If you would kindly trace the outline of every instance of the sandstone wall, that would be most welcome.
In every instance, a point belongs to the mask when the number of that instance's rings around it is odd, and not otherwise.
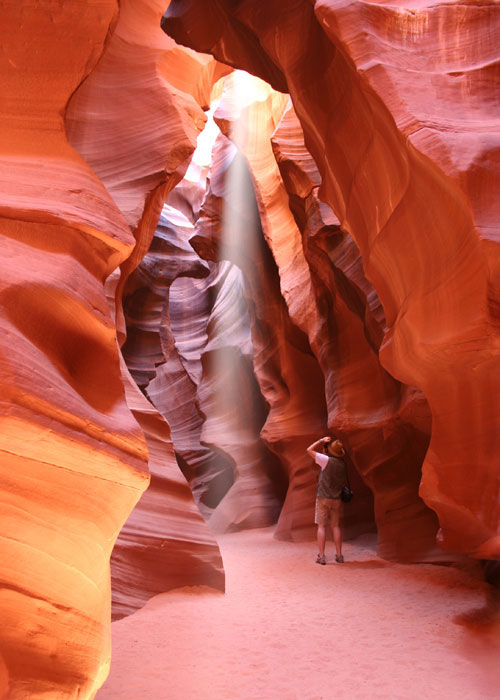
[[[171,427],[175,453],[201,510],[214,533],[249,527],[262,527],[275,523],[283,500],[279,496],[283,480],[277,460],[262,444],[259,433],[268,414],[254,375],[247,303],[239,269],[227,263],[203,262],[188,243],[196,229],[181,212],[168,205],[164,209],[150,250],[130,279],[125,292],[125,310],[128,337],[123,349],[126,362],[137,382]]]
[[[287,472],[289,485],[275,534],[278,538],[298,540],[314,538],[314,496],[317,473],[304,449],[320,434],[325,432],[324,376],[307,334],[313,328],[317,334],[320,322],[311,284],[309,269],[303,255],[301,236],[289,207],[288,196],[272,151],[271,136],[280,120],[288,98],[277,93],[260,81],[246,79],[241,89],[231,75],[226,81],[221,100],[214,116],[224,133],[231,137],[240,150],[221,137],[214,155],[209,189],[201,210],[192,243],[202,256],[211,258],[226,257],[239,265],[244,274],[247,296],[251,299],[252,337],[255,370],[262,394],[271,409],[261,432],[263,439],[280,460]],[[348,535],[370,527],[372,519],[370,494],[353,471],[352,478],[359,496],[346,521]],[[233,184],[240,179],[240,188]]]
[[[68,139],[100,178],[127,222],[136,242],[133,252],[107,281],[106,290],[121,342],[126,339],[122,307],[122,296],[131,275],[150,247],[166,196],[183,177],[196,145],[196,140],[206,120],[202,107],[207,107],[213,83],[227,70],[210,58],[178,46],[161,31],[159,24],[164,5],[157,0],[121,1],[119,15],[98,64],[72,97],[65,116]],[[204,527],[175,459],[168,427],[152,406],[142,403],[125,373],[124,378],[132,397],[133,412],[144,431],[150,452],[149,469],[153,476],[151,487],[129,519],[117,542],[112,559],[114,617],[119,617],[141,606],[153,594],[176,586],[203,583],[224,587],[220,556],[215,542]],[[180,512],[184,512],[184,533],[180,531]],[[196,274],[207,274],[198,261]],[[143,362],[151,359],[143,347]],[[163,266],[170,264],[163,250]]]
[[[145,436],[148,452],[148,467],[151,477],[150,485],[122,528],[111,557],[112,606],[112,619],[118,619],[139,609],[154,595],[177,587],[203,585],[224,590],[225,582],[223,564],[218,547],[196,505],[190,488],[179,468],[174,452],[170,427],[164,418],[140,391],[130,376],[122,360],[122,374],[125,384],[127,403]]]
[[[498,557],[497,453],[498,449],[497,400],[489,389],[498,374],[496,200],[491,194],[498,177],[497,81],[493,67],[497,58],[498,7],[493,3],[463,7],[458,4],[408,9],[379,3],[334,1],[294,2],[284,17],[280,3],[241,2],[235,9],[228,1],[210,5],[194,1],[171,4],[162,25],[175,39],[263,77],[277,89],[289,92],[304,132],[306,145],[315,160],[322,179],[319,197],[331,205],[344,232],[350,234],[360,250],[366,275],[376,289],[385,313],[385,329],[378,356],[388,373],[403,384],[417,387],[426,397],[432,416],[431,440],[423,464],[420,494],[439,518],[441,547],[481,557]],[[332,429],[346,428],[345,418],[329,398],[329,424]],[[409,411],[420,422],[420,411]]]
[[[351,531],[371,524],[371,488],[383,557],[411,560],[436,559],[435,533],[443,550],[499,559],[498,442],[498,323],[499,313],[498,198],[499,168],[498,5],[493,2],[411,6],[354,0],[297,0],[286,7],[276,0],[173,1],[162,25],[177,40],[269,81],[242,105],[223,94],[216,118],[224,134],[217,143],[205,199],[188,183],[176,198],[184,222],[155,230],[166,196],[183,177],[205,118],[213,83],[230,69],[173,43],[158,27],[164,4],[157,0],[23,3],[6,0],[2,10],[0,224],[2,239],[0,374],[1,388],[2,572],[0,654],[0,698],[91,698],[106,676],[109,660],[109,557],[123,524],[149,483],[147,444],[152,486],[128,520],[112,557],[116,615],[128,614],[157,591],[197,582],[224,588],[220,554],[190,494],[217,531],[268,525],[278,518],[277,537],[310,539],[315,478],[304,447],[328,429],[347,441],[358,497],[351,512]],[[122,297],[129,331],[124,353],[133,376],[157,408],[140,393],[121,364],[116,335],[126,341]],[[228,237],[223,220],[244,219],[244,240]],[[246,197],[233,201],[236,173]]]
[[[110,583],[109,558],[120,528],[149,483],[147,448],[138,422],[144,427],[153,469],[153,489],[141,502],[142,518],[131,516],[115,554],[115,591],[119,615],[132,610],[160,589],[202,581],[224,587],[220,555],[194,504],[191,493],[174,460],[168,428],[151,406],[132,404],[137,422],[126,405],[114,320],[124,332],[119,301],[123,284],[148,248],[166,192],[181,178],[205,120],[200,104],[206,105],[218,68],[214,60],[177,47],[158,29],[163,3],[107,0],[58,3],[48,0],[33,4],[7,1],[2,9],[2,35],[0,132],[1,176],[0,222],[2,240],[0,381],[1,385],[2,574],[0,654],[0,698],[91,698],[106,676],[109,664]],[[175,78],[181,65],[183,78]]]
[[[2,10],[1,202],[0,221],[2,235],[1,312],[1,396],[2,564],[0,653],[5,667],[0,696],[14,699],[41,698],[91,697],[106,677],[109,660],[109,555],[122,524],[148,483],[144,437],[126,406],[113,324],[102,287],[108,274],[131,253],[134,241],[125,219],[94,172],[67,141],[63,117],[69,98],[97,63],[118,11],[117,2],[87,2],[84,10],[72,4],[39,3],[28,8],[21,3],[7,1]]]

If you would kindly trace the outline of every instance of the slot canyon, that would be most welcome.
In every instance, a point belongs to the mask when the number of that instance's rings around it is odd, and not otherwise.
[[[0,700],[373,700],[476,700],[500,697],[500,323],[500,5],[494,0],[158,0],[4,0],[1,5],[1,319]],[[319,470],[305,449],[324,435],[342,440],[354,498],[343,506],[344,566],[332,562],[333,542],[327,541],[327,567],[316,566],[315,497]],[[392,647],[384,660],[378,635],[397,635],[399,674],[390,680]],[[226,668],[216,638],[231,627]],[[333,654],[308,660],[312,645],[329,643]],[[445,670],[425,687],[435,657]],[[240,617],[230,618],[225,605],[234,598]],[[242,632],[246,644],[235,647],[232,635]],[[414,670],[405,670],[406,654],[413,657]],[[403,647],[408,633],[416,649]]]

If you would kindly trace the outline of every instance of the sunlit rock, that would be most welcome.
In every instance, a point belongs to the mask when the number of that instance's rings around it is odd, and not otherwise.
[[[229,68],[220,65],[210,56],[204,56],[179,46],[161,31],[159,24],[164,5],[156,0],[139,2],[121,1],[119,15],[99,63],[72,97],[65,115],[68,135],[72,144],[93,168],[122,212],[137,242],[132,254],[122,265],[120,274],[108,279],[107,290],[122,343],[125,335],[121,299],[125,288],[127,313],[133,313],[142,289],[140,281],[131,275],[148,250],[158,246],[159,262],[150,255],[144,261],[139,276],[164,278],[180,259],[175,249],[159,237],[151,244],[165,198],[184,175],[206,119],[202,109],[208,106],[213,85]],[[145,403],[138,410],[134,400],[134,413],[145,432],[148,448],[153,443],[153,453],[150,458],[151,488],[119,537],[113,559],[114,616],[126,615],[157,592],[181,585],[204,583],[224,587],[220,555],[188,493],[181,472],[177,476],[168,427]],[[151,377],[155,364],[162,355],[160,336],[148,327],[152,319],[159,324],[163,306],[162,290],[154,289],[148,295],[140,329],[131,325],[124,351],[140,384],[144,385],[138,362]],[[207,274],[206,265],[196,260],[191,275]],[[185,508],[184,535],[180,535],[179,513]],[[160,458],[158,440],[166,453]],[[191,553],[188,544],[191,533],[193,537]],[[161,515],[162,508],[173,515]]]
[[[420,494],[440,519],[439,540],[443,548],[482,557],[498,558],[498,465],[497,397],[490,389],[498,374],[498,269],[496,199],[490,195],[498,178],[498,114],[487,88],[489,79],[493,94],[497,85],[489,68],[498,58],[493,6],[462,6],[455,4],[407,9],[374,3],[327,0],[294,3],[283,22],[282,4],[272,0],[256,8],[256,3],[218,3],[216,7],[197,1],[173,1],[163,20],[163,28],[180,42],[212,53],[221,60],[260,75],[278,90],[288,90],[303,129],[306,146],[314,158],[323,182],[318,195],[332,207],[344,232],[350,234],[360,250],[366,275],[375,288],[385,313],[386,326],[378,357],[391,377],[424,393],[432,414],[431,440],[423,465]],[[418,95],[433,95],[439,91],[439,109],[435,112],[426,96],[416,109]],[[418,132],[409,121],[423,125]],[[427,47],[439,45],[434,55]],[[488,171],[493,177],[483,186]]]
[[[133,251],[121,268],[121,275],[116,291],[118,322],[121,340],[124,330],[121,321],[121,295],[128,276],[142,259],[149,248],[165,199],[174,186],[183,178],[196,145],[196,140],[206,121],[202,107],[208,107],[213,84],[229,69],[219,65],[211,56],[203,56],[179,46],[161,31],[159,23],[166,4],[160,0],[122,0],[116,22],[99,63],[71,98],[65,116],[69,141],[86,160],[104,184],[131,228],[137,243]]]
[[[131,279],[127,288],[125,304],[128,332],[124,355],[133,375],[148,397],[170,424],[176,456],[190,484],[198,504],[214,532],[271,525],[276,521],[281,506],[280,487],[274,483],[272,473],[275,459],[260,441],[260,430],[268,413],[254,377],[247,306],[239,268],[228,264],[204,263],[188,243],[195,229],[180,212],[167,205],[149,252]]]
[[[121,527],[148,484],[146,441],[125,403],[114,317],[123,331],[120,308],[109,307],[103,286],[107,279],[108,300],[119,280],[114,268],[123,265],[122,284],[148,248],[166,192],[182,177],[205,119],[197,100],[205,106],[220,69],[213,59],[179,48],[158,29],[163,5],[153,2],[91,1],[87,3],[8,3],[2,13],[1,123],[2,193],[0,225],[4,251],[0,290],[2,301],[2,502],[2,613],[0,695],[11,699],[92,697],[106,676],[109,663],[110,582],[109,557]],[[172,489],[169,504],[179,500],[168,537],[152,516],[145,520],[157,545],[160,533],[170,550],[170,584],[145,577],[138,557],[139,575],[121,561],[119,599],[129,610],[145,601],[145,594],[201,579],[195,571],[213,572],[212,584],[223,586],[219,553],[196,509],[182,476],[173,477],[173,453],[165,441],[171,469],[163,474]],[[170,54],[174,63],[183,54],[183,77],[177,75],[175,88],[166,81]],[[180,511],[185,508],[187,526],[180,536]],[[156,428],[138,411],[148,434]],[[189,559],[182,579],[175,568]],[[125,575],[135,575],[134,585],[127,590]],[[157,429],[166,440],[168,427]]]
[[[311,271],[314,296],[309,304],[317,304],[322,319],[319,328],[310,322],[308,334],[324,373],[330,428],[345,441],[350,458],[374,494],[379,553],[387,558],[403,560],[430,560],[441,556],[434,543],[437,527],[436,515],[425,506],[418,494],[422,461],[430,438],[430,412],[424,397],[417,389],[403,386],[388,375],[380,363],[378,353],[385,326],[385,319],[376,292],[364,276],[362,261],[352,237],[343,231],[330,208],[319,200],[317,195],[321,180],[313,160],[304,145],[302,129],[290,104],[272,138],[273,148],[289,196],[290,206],[302,235],[304,254]],[[355,500],[346,510],[346,517],[355,522],[360,516],[359,509],[367,495],[358,485]],[[293,294],[304,297],[304,287],[298,287]]]
[[[174,452],[169,425],[162,416],[139,390],[128,373],[126,368],[122,366],[122,374],[125,384],[127,403],[145,435],[148,451],[148,466],[151,477],[150,485],[133,511],[122,529],[111,558],[111,568],[113,599],[113,620],[129,614],[142,607],[150,597],[173,588],[186,586],[205,585],[224,590],[225,582],[221,556],[215,540],[211,537],[204,520],[194,502],[191,490],[179,469]]]
[[[69,98],[96,65],[117,12],[116,2],[87,2],[84,11],[73,3],[9,4],[2,7],[2,43],[4,59],[0,73],[2,95],[1,118],[2,201],[0,207],[2,244],[0,364],[1,390],[1,567],[0,696],[11,700],[92,697],[106,676],[109,663],[110,586],[109,557],[120,528],[149,482],[144,438],[125,403],[114,328],[102,286],[108,274],[131,253],[133,238],[125,219],[94,172],[67,142],[63,117]]]
[[[316,473],[304,450],[315,435],[325,431],[324,379],[303,332],[292,322],[282,294],[277,266],[265,237],[250,171],[244,159],[229,140],[221,134],[214,149],[209,186],[191,242],[201,256],[212,260],[228,259],[240,268],[243,275],[251,325],[254,369],[262,395],[270,409],[261,431],[262,438],[278,459],[290,485],[280,518],[276,536],[286,539],[311,539],[314,531],[314,494]],[[224,95],[220,107],[215,113],[215,120],[228,127],[233,116],[224,108]],[[274,477],[277,487],[286,483],[278,468],[270,472],[270,463],[267,459],[267,469]],[[265,121],[272,118],[264,105],[259,117]],[[251,133],[243,123],[242,139]],[[275,172],[277,168],[271,149],[271,159]]]

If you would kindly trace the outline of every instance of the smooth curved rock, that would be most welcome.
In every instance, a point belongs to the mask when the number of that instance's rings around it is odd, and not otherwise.
[[[159,24],[164,5],[157,0],[124,0],[100,62],[72,97],[65,115],[68,136],[72,144],[93,168],[122,212],[137,241],[132,255],[122,264],[120,274],[108,279],[107,290],[121,342],[126,341],[121,299],[125,288],[127,314],[141,292],[139,278],[167,274],[177,251],[157,237],[161,263],[151,262],[151,254],[144,260],[139,277],[132,276],[134,271],[149,249],[166,196],[183,177],[206,119],[202,109],[208,105],[213,84],[230,69],[219,64],[210,56],[203,56],[177,45],[161,31]],[[138,411],[135,400],[131,407],[145,433],[147,445],[151,446],[150,469],[152,476],[151,490],[142,498],[138,510],[132,514],[118,540],[113,556],[113,617],[128,614],[152,595],[179,585],[201,583],[223,587],[224,581],[218,550],[208,531],[204,532],[200,516],[189,497],[182,474],[176,476],[169,431],[153,408],[142,404]],[[151,330],[134,328],[123,350],[134,371],[134,376],[144,387],[137,362],[151,369],[162,353],[158,334],[150,348],[145,341],[152,338]],[[149,294],[147,314],[162,313],[161,290]],[[180,536],[179,511],[185,508],[185,534]],[[206,266],[197,260],[193,274],[207,274]],[[160,516],[160,502],[172,517]],[[140,347],[141,358],[130,348],[135,344]],[[159,444],[166,450],[162,460],[159,456]],[[194,539],[189,551],[190,532]]]
[[[151,477],[150,485],[129,517],[121,531],[111,557],[111,568],[113,599],[113,619],[118,619],[131,613],[140,608],[154,595],[177,587],[205,585],[224,591],[225,577],[219,548],[209,532],[205,522],[194,502],[191,489],[179,469],[174,452],[169,424],[139,390],[123,365],[122,370],[128,405],[144,433],[148,450],[148,466]]]
[[[229,69],[218,64],[212,57],[200,55],[178,46],[162,32],[159,25],[166,4],[160,0],[121,0],[118,19],[100,61],[90,75],[74,94],[66,110],[65,119],[69,141],[91,166],[106,187],[131,228],[136,240],[135,248],[121,268],[121,274],[115,290],[120,342],[124,341],[124,329],[121,314],[121,296],[128,277],[149,249],[162,208],[168,194],[183,177],[196,146],[196,140],[206,121],[202,108],[208,105],[212,85]]]
[[[132,251],[133,239],[124,218],[100,181],[67,141],[62,116],[72,94],[95,66],[103,50],[108,30],[116,19],[117,3],[99,1],[80,6],[42,2],[27,8],[22,3],[6,2],[2,9],[2,45],[5,59],[0,70],[2,89],[1,127],[2,193],[0,227],[2,236],[0,381],[1,387],[2,574],[0,651],[2,668],[0,694],[11,699],[92,697],[108,673],[110,606],[109,557],[120,528],[148,483],[145,441],[125,402],[114,329],[103,289],[104,278]]]
[[[366,275],[376,289],[384,309],[387,326],[380,352],[381,361],[390,374],[405,384],[418,387],[426,397],[432,413],[432,439],[423,466],[421,495],[439,517],[441,545],[446,549],[489,558],[499,557],[499,506],[496,498],[498,434],[494,418],[498,412],[489,388],[498,371],[498,333],[496,328],[498,251],[492,244],[497,228],[491,213],[496,203],[480,185],[486,170],[498,173],[498,161],[492,159],[497,138],[497,115],[491,100],[481,99],[482,116],[487,118],[487,140],[494,148],[476,147],[486,142],[483,136],[474,139],[472,162],[458,153],[455,159],[465,169],[459,180],[432,136],[426,148],[419,151],[400,130],[404,120],[398,105],[410,103],[424,87],[434,93],[434,74],[413,61],[415,80],[385,80],[385,65],[405,65],[415,50],[424,54],[421,62],[433,63],[424,49],[439,36],[440,47],[435,64],[442,74],[441,114],[431,114],[444,127],[453,122],[457,138],[445,140],[449,153],[467,152],[469,129],[456,122],[457,110],[473,116],[476,93],[482,95],[485,71],[475,69],[492,63],[491,37],[499,31],[494,4],[468,7],[464,16],[459,4],[408,9],[375,3],[335,1],[296,2],[283,19],[281,4],[272,1],[262,5],[248,0],[235,8],[227,2],[218,2],[216,11],[197,1],[179,3],[174,0],[161,25],[181,42],[210,51],[221,60],[255,72],[281,90],[285,82],[305,134],[306,145],[317,163],[322,180],[320,196],[332,206],[343,230],[353,236],[363,258]],[[390,16],[390,42],[356,31],[368,13],[372,17],[379,13],[384,22]],[[467,15],[477,52],[464,37],[464,59],[457,57],[457,19]],[[464,91],[454,77],[457,69],[466,71],[477,91]],[[472,208],[467,196],[470,189],[478,205],[485,194],[488,226],[484,228],[483,213]],[[491,239],[485,245],[478,234],[476,218]],[[426,132],[412,138],[420,148]],[[446,30],[435,34],[446,16]],[[497,90],[494,78],[490,89]]]
[[[244,160],[230,141],[221,134],[214,151],[209,186],[191,242],[200,255],[210,260],[228,259],[239,267],[243,273],[251,323],[254,369],[262,395],[269,406],[269,413],[261,432],[262,438],[279,460],[290,484],[276,534],[283,539],[304,540],[313,537],[315,471],[304,451],[315,435],[325,431],[324,379],[303,332],[292,322],[280,288],[278,269],[264,236],[250,173]],[[214,118],[228,130],[232,117],[243,116],[224,108],[224,98]],[[267,110],[268,87],[261,85],[264,104],[257,117],[261,127],[273,116]],[[240,135],[243,140],[248,132],[246,123]],[[237,489],[226,497],[237,499]],[[279,469],[274,478],[279,485]],[[229,509],[235,512],[238,508],[234,505]]]
[[[302,129],[290,104],[272,138],[273,149],[289,196],[290,206],[302,236],[305,258],[310,270],[314,296],[308,305],[316,304],[321,321],[319,328],[309,319],[308,335],[325,375],[326,393],[329,410],[329,423],[344,441],[355,466],[374,494],[379,553],[386,558],[410,561],[441,558],[434,544],[438,521],[418,495],[422,461],[430,438],[430,412],[424,397],[418,390],[401,385],[388,375],[379,362],[378,353],[385,325],[385,319],[376,292],[364,276],[361,257],[352,237],[343,232],[334,214],[317,196],[321,180],[313,160],[304,145]],[[355,501],[346,510],[346,515],[354,522],[360,518],[359,501],[366,497],[358,486]],[[302,285],[293,293],[299,298],[307,295]],[[389,472],[391,489],[387,487]]]
[[[124,347],[124,355],[134,376],[152,402],[170,424],[176,456],[213,533],[249,527],[262,527],[275,523],[282,503],[271,474],[275,459],[261,443],[259,434],[267,412],[253,376],[251,347],[245,299],[242,292],[241,274],[235,266],[209,264],[209,270],[187,243],[194,230],[189,221],[170,206],[166,206],[149,252],[127,285],[125,306],[129,337]]]

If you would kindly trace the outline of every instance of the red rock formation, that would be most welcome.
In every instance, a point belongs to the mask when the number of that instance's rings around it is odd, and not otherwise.
[[[205,116],[195,97],[200,101],[202,106],[207,106],[212,85],[226,69],[219,70],[214,60],[179,47],[160,30],[159,23],[165,3],[158,0],[125,0],[120,3],[120,14],[99,63],[73,96],[65,113],[69,141],[91,166],[108,190],[133,231],[137,243],[132,254],[123,265],[117,292],[117,309],[120,314],[120,298],[127,277],[142,259],[149,248],[162,207],[168,193],[182,178],[196,145],[196,139],[205,122]]]
[[[269,476],[269,460],[257,434],[266,411],[260,402],[254,415],[227,415],[237,397],[220,400],[221,378],[214,370],[217,357],[237,360],[224,368],[241,380],[243,405],[256,399],[246,340],[238,326],[230,344],[226,311],[235,301],[242,270],[252,332],[254,372],[269,409],[263,434],[292,480],[277,534],[295,538],[310,537],[314,480],[303,447],[325,427],[324,379],[330,430],[348,437],[354,461],[374,490],[385,555],[403,557],[408,525],[425,544],[434,525],[416,495],[429,428],[427,404],[432,416],[431,440],[422,470],[421,495],[438,516],[443,548],[498,559],[498,396],[490,390],[498,376],[499,261],[498,254],[498,6],[492,2],[411,6],[354,0],[297,0],[286,8],[276,0],[231,2],[175,1],[164,25],[179,39],[260,76],[291,98],[320,178],[302,150],[296,160],[278,131],[274,140],[282,176],[276,169],[269,140],[284,107],[285,98],[265,90],[266,111],[256,110],[255,142],[244,143],[231,134],[248,161],[262,220],[262,237],[252,196],[237,204],[253,246],[230,245],[221,233],[222,203],[232,185],[228,163],[242,159],[225,142],[215,159],[210,188],[193,242],[203,258],[231,261],[203,280],[177,281],[171,323],[157,323],[169,306],[155,252],[132,274],[150,246],[164,198],[182,176],[204,120],[212,85],[226,69],[175,45],[159,31],[160,0],[17,3],[9,0],[3,5],[0,127],[3,167],[0,224],[3,246],[1,283],[2,481],[2,632],[0,636],[0,694],[13,699],[91,697],[104,679],[109,661],[109,555],[121,526],[147,484],[145,441],[125,402],[113,315],[103,290],[116,295],[118,324],[123,337],[120,298],[125,288],[129,316],[139,304],[141,278],[148,277],[145,323],[126,349],[158,404],[188,396],[179,411],[179,457],[201,504],[207,493],[217,529],[270,523],[279,498],[280,470]],[[129,398],[151,449],[155,486],[129,521],[114,556],[119,613],[127,612],[156,590],[209,577],[213,585],[222,586],[219,555],[175,466],[168,426],[136,393]],[[222,468],[234,479],[221,490],[205,488],[197,459],[218,451],[228,456]],[[206,339],[186,351],[190,324],[183,324],[181,300],[202,289],[196,313]],[[201,275],[205,266],[187,249],[188,224],[174,268],[189,251],[188,267],[171,275]],[[311,182],[335,213],[340,227],[308,191]],[[362,276],[353,240],[382,306]],[[230,127],[235,113],[221,106],[218,123]],[[195,436],[184,451],[183,438],[194,428]],[[150,569],[152,556],[168,570]],[[137,564],[134,587],[125,581]],[[195,461],[183,459],[193,443]],[[235,443],[246,422],[252,429]],[[133,355],[134,343],[149,356]],[[215,289],[218,304],[206,304]],[[167,556],[157,554],[168,541]]]
[[[303,146],[300,128],[290,109],[274,137],[275,149],[288,191],[280,177],[271,145],[271,137],[281,116],[285,100],[260,81],[247,79],[240,95],[232,75],[215,115],[216,120],[240,145],[250,167],[259,205],[264,234],[280,268],[280,291],[286,300],[291,317],[306,333],[326,379],[327,396],[334,412],[344,415],[343,425],[337,424],[336,431],[349,445],[357,467],[375,492],[380,551],[384,556],[409,560],[435,557],[433,542],[437,528],[436,519],[418,497],[421,461],[428,443],[428,434],[417,432],[400,417],[403,412],[407,413],[408,395],[380,366],[377,352],[382,337],[384,320],[376,294],[363,275],[358,251],[351,238],[342,234],[331,210],[318,202],[316,192],[321,181],[311,158]],[[315,411],[314,406],[323,404],[323,386],[317,394],[299,387],[310,378],[302,375],[302,364],[293,365],[292,354],[288,352],[286,384],[290,393],[298,392],[302,405],[302,428],[293,430],[296,454],[292,460],[281,452],[282,462],[294,465],[289,490],[276,532],[277,537],[287,539],[311,536],[315,475],[304,449],[310,440],[307,425]],[[357,498],[346,512],[347,533],[358,532],[371,520],[371,499],[367,490],[352,473]],[[392,493],[383,491],[389,469],[394,471]],[[271,445],[274,441],[272,421],[265,426],[263,433]],[[425,400],[413,389],[411,404],[425,404]],[[307,486],[296,474],[307,474]],[[245,239],[245,255],[252,245]],[[279,346],[286,345],[286,339],[279,339]],[[275,325],[269,313],[267,324]],[[292,372],[299,376],[298,381],[291,379]],[[228,196],[228,188],[225,182],[224,197]],[[318,235],[322,242],[313,240]]]
[[[8,1],[2,9],[1,120],[2,193],[0,225],[4,251],[0,291],[2,299],[2,497],[6,506],[2,515],[2,632],[0,640],[0,697],[91,697],[105,678],[109,662],[109,557],[120,528],[149,482],[145,441],[125,402],[113,316],[106,301],[104,282],[112,293],[116,266],[123,264],[122,284],[147,249],[165,193],[180,179],[205,118],[190,91],[205,105],[219,69],[213,60],[176,47],[157,27],[163,6],[156,2],[118,3],[114,0],[85,3],[16,3]],[[200,581],[201,569],[221,587],[220,554],[198,515],[182,475],[174,476],[172,450],[166,447],[170,466],[162,482],[154,475],[152,492],[144,501],[158,510],[158,493],[169,480],[171,519],[168,535],[157,526],[161,517],[149,514],[143,526],[152,528],[148,535],[139,534],[143,554],[168,541],[169,555],[157,559],[174,567],[182,561],[182,578],[171,568],[163,571],[163,584],[137,574],[127,593],[124,579],[118,592],[120,608],[129,610],[149,593],[180,583]],[[168,430],[143,407],[135,413],[144,425],[155,465],[157,442],[168,441]],[[172,88],[163,80],[169,69],[168,53],[192,67]],[[120,576],[139,556],[129,540],[118,551]],[[179,534],[179,512],[182,508],[189,527]],[[123,536],[128,539],[136,521],[133,516]],[[165,144],[167,131],[174,139]]]
[[[30,4],[8,2],[2,7],[1,123],[2,193],[0,226],[2,235],[1,282],[1,370],[2,562],[0,655],[2,669],[0,695],[9,699],[91,697],[104,680],[109,662],[109,556],[121,526],[148,483],[145,443],[125,403],[114,330],[102,286],[109,272],[131,253],[133,239],[126,221],[93,171],[67,142],[62,114],[72,94],[101,56],[109,28],[116,19],[117,3],[98,1],[84,5],[44,3]]]
[[[174,0],[162,24],[179,42],[210,52],[221,60],[256,73],[279,89],[288,89],[322,179],[320,197],[332,206],[344,231],[352,236],[359,248],[367,277],[376,289],[384,310],[387,324],[379,356],[388,373],[405,384],[418,387],[427,398],[432,414],[431,442],[423,466],[421,495],[439,516],[441,545],[446,549],[492,558],[500,556],[498,537],[497,463],[494,454],[498,451],[497,408],[489,387],[498,374],[497,294],[498,253],[494,245],[496,200],[482,184],[487,170],[497,173],[497,116],[489,96],[497,90],[493,71],[488,69],[496,55],[497,9],[493,3],[479,6],[448,5],[407,9],[382,4],[328,0],[295,2],[284,18],[280,2],[208,5],[194,0],[180,3]],[[400,129],[408,126],[408,114],[426,88],[432,96],[439,89],[439,110],[428,99],[407,131],[426,126],[410,141]],[[334,409],[328,417],[332,428],[344,423]],[[393,65],[412,66],[411,74],[393,69]],[[487,131],[470,137],[478,128],[479,116]],[[460,33],[464,16],[471,33]],[[428,46],[440,45],[433,59]],[[443,137],[452,128],[457,138]],[[473,32],[476,50],[469,49]]]
[[[275,522],[281,505],[272,476],[275,461],[260,441],[259,433],[267,413],[253,376],[246,306],[242,292],[241,275],[236,267],[211,263],[208,278],[198,279],[208,270],[187,242],[193,231],[191,224],[178,211],[166,206],[150,250],[127,285],[125,300],[128,336],[124,349],[125,358],[134,376],[153,403],[170,424],[176,454],[201,510],[210,521],[210,529],[217,532],[252,526],[263,527]]]
[[[213,159],[209,186],[191,242],[194,248],[204,257],[211,260],[229,259],[243,271],[251,321],[254,369],[262,394],[269,406],[269,414],[262,430],[262,438],[277,456],[287,473],[291,486],[288,491],[277,531],[279,538],[297,540],[310,539],[313,535],[315,472],[304,449],[318,433],[325,430],[325,413],[323,393],[323,377],[304,334],[291,320],[281,292],[278,270],[262,231],[252,183],[246,164],[229,140],[221,136],[218,141]],[[264,103],[258,113],[260,128],[273,114],[267,110],[268,88],[262,85]],[[214,116],[224,128],[236,114],[224,111],[224,100]],[[237,512],[238,489],[228,492],[225,506],[232,512]]]
[[[113,598],[113,618],[117,619],[133,612],[143,606],[151,596],[181,586],[208,585],[224,591],[225,580],[221,557],[215,541],[210,535],[203,519],[193,500],[191,490],[179,469],[174,453],[169,425],[138,388],[122,366],[128,405],[144,433],[148,449],[148,467],[152,478],[149,487],[143,495],[122,529],[111,558],[111,567]]]
[[[432,559],[439,556],[434,545],[437,523],[434,513],[428,509],[418,495],[422,461],[429,442],[430,430],[430,413],[425,399],[417,389],[403,386],[388,375],[379,363],[378,354],[385,325],[385,319],[376,292],[364,276],[361,258],[352,237],[342,231],[332,211],[318,200],[317,194],[321,181],[313,160],[305,148],[301,128],[291,105],[272,136],[273,147],[290,199],[290,206],[302,234],[305,257],[310,268],[314,296],[308,305],[316,304],[321,321],[319,329],[311,322],[308,334],[325,376],[327,398],[330,412],[342,417],[342,423],[337,419],[337,432],[348,446],[351,457],[374,493],[379,553],[386,558],[404,560]],[[357,488],[356,500],[345,512],[352,519],[356,520],[360,492]],[[294,295],[304,297],[304,289],[300,286]],[[385,488],[390,474],[391,489]]]
[[[166,195],[182,177],[188,165],[205,118],[202,108],[208,106],[212,86],[227,69],[208,56],[203,56],[178,46],[161,31],[159,24],[164,4],[155,0],[120,2],[120,13],[98,65],[74,94],[66,112],[68,138],[97,174],[122,212],[137,242],[132,255],[121,265],[121,274],[108,279],[107,290],[116,313],[120,337],[124,339],[121,303],[121,295],[129,277],[149,248]],[[207,529],[203,534],[200,516],[188,495],[182,474],[174,475],[176,469],[168,428],[154,410],[144,405],[138,410],[134,399],[134,414],[145,431],[147,443],[154,445],[150,470],[153,476],[151,489],[142,499],[138,510],[132,514],[117,542],[112,559],[114,618],[128,613],[155,593],[183,584],[204,583],[224,587],[219,552]],[[138,342],[137,333],[128,342],[126,352],[135,369],[137,361],[152,367],[161,354],[160,344],[150,348],[141,344],[142,357],[138,359],[130,346]],[[175,256],[176,251],[163,249],[158,274],[170,265],[166,255]],[[185,509],[184,535],[179,534],[178,512]],[[158,294],[156,290],[149,301],[153,315],[157,310]],[[142,274],[152,275],[150,256],[143,264]],[[200,261],[194,261],[194,274],[207,274]],[[161,501],[173,518],[159,515]],[[165,456],[159,460],[158,440],[165,445]],[[127,294],[138,292],[132,279]],[[141,339],[152,337],[147,329]],[[176,487],[169,490],[168,485],[176,482]],[[194,539],[189,546],[190,533]]]

